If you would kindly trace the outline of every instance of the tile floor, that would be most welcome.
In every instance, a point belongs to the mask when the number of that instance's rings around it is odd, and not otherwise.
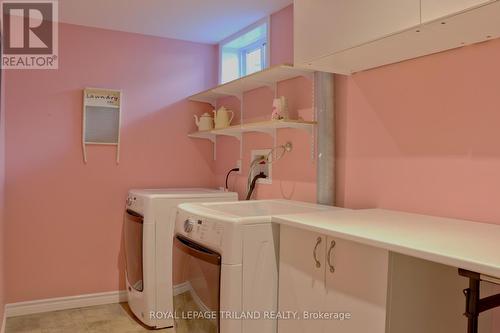
[[[177,333],[217,333],[217,321],[213,320],[193,319],[188,320],[182,320],[178,321],[176,329]],[[204,310],[200,308],[199,304],[197,304],[193,297],[194,290],[192,290],[187,292],[174,296],[174,301],[175,307],[178,313],[199,312],[203,312]]]
[[[125,333],[150,332],[173,333],[173,329],[168,329],[151,331],[141,325],[132,315],[126,303],[122,303],[67,310],[23,316],[8,318],[6,324],[6,333],[78,333],[82,332],[91,333]]]

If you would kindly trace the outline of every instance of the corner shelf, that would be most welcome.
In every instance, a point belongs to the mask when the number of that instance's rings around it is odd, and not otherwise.
[[[225,97],[235,97],[239,99],[240,103],[240,116],[243,120],[243,94],[248,91],[263,87],[267,87],[272,90],[275,97],[277,93],[277,86],[278,82],[299,77],[304,77],[313,80],[315,71],[313,70],[295,67],[289,64],[284,64],[275,66],[269,68],[217,86],[189,97],[188,100],[193,101],[209,103],[216,109],[218,99]],[[242,157],[243,145],[242,134],[251,132],[264,133],[271,135],[274,141],[274,147],[277,143],[277,137],[276,133],[278,129],[287,128],[303,130],[309,133],[311,140],[311,158],[314,159],[314,127],[317,123],[312,121],[288,120],[280,120],[276,121],[266,121],[242,124],[228,127],[223,129],[216,129],[209,131],[202,131],[188,134],[189,137],[193,138],[210,140],[214,145],[214,160],[216,157],[216,136],[228,136],[236,138],[240,144],[240,160]]]
[[[266,121],[249,123],[231,126],[223,129],[216,129],[209,131],[201,131],[188,134],[188,137],[208,140],[215,144],[217,136],[229,136],[234,137],[241,142],[242,134],[251,132],[258,133],[265,133],[271,135],[276,142],[276,131],[279,129],[297,129],[306,131],[308,134],[313,135],[314,126],[318,123],[312,121],[292,120],[276,120],[274,121]],[[214,149],[214,160],[216,154],[215,147]],[[240,158],[241,156],[241,150],[240,152]]]
[[[214,142],[217,135],[230,136],[240,139],[243,133],[255,132],[265,133],[273,135],[275,130],[288,128],[289,129],[300,129],[306,131],[310,134],[312,134],[313,129],[316,124],[316,122],[297,120],[277,120],[273,121],[268,121],[249,123],[231,126],[223,129],[216,129],[208,131],[201,131],[192,133],[187,136],[192,138],[207,139]]]
[[[196,132],[189,134],[188,133],[188,137],[200,139],[205,139],[209,140],[213,143],[215,143],[215,141],[216,135],[211,132],[213,131],[198,131],[200,132]]]
[[[282,65],[274,66],[269,68],[229,82],[215,87],[200,93],[193,95],[188,98],[188,100],[208,103],[215,107],[217,100],[222,97],[235,96],[241,99],[243,93],[254,89],[267,86],[268,87],[275,91],[277,82],[290,79],[301,76],[312,77],[314,70],[297,68],[289,64],[284,64]]]

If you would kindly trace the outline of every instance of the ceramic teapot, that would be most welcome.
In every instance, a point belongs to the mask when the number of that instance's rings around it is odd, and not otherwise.
[[[220,129],[225,128],[229,126],[234,117],[234,112],[230,110],[228,110],[223,107],[222,107],[218,109],[220,110],[214,111],[216,110],[213,111],[215,118],[215,127],[216,129]]]
[[[200,117],[198,119],[198,115],[194,115],[196,125],[198,126],[198,130],[201,131],[205,131],[212,130],[214,126],[214,119],[209,113],[205,113]]]

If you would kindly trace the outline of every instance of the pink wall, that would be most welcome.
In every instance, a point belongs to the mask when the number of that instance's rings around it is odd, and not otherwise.
[[[213,162],[209,143],[190,139],[186,135],[193,127],[192,113],[207,110],[207,106],[186,101],[185,97],[216,84],[216,48],[212,46],[133,34],[62,24],[60,30],[60,70],[8,71],[6,75],[6,152],[7,156],[6,209],[7,257],[6,264],[7,302],[13,302],[124,289],[124,264],[121,236],[124,201],[128,188],[174,186],[213,186]],[[83,164],[81,144],[82,89],[87,86],[122,89],[124,98],[121,161],[116,166],[114,149],[109,147],[89,147],[87,165]]]
[[[500,55],[500,40],[493,41],[360,73],[349,77],[339,77],[337,81],[338,140],[337,144],[339,155],[338,178],[340,182],[337,189],[340,203],[348,207],[377,207],[496,223],[500,223],[500,207],[494,199],[500,197],[500,93],[500,67],[497,62]]]
[[[347,77],[337,77],[337,196],[339,205],[354,208],[375,207],[500,224],[500,206],[497,201],[500,196],[500,68],[498,60],[500,56],[500,40],[492,41],[360,73]],[[500,332],[500,309],[496,309],[493,317],[495,329],[491,332]]]
[[[500,150],[498,125],[500,121],[500,87],[498,59],[500,52],[500,39],[356,74],[350,77],[336,76],[337,126],[337,188],[338,204],[356,208],[379,207],[495,223],[500,223],[500,206],[492,199],[500,196]],[[293,5],[273,14],[271,21],[271,64],[290,62],[293,57]],[[300,78],[301,83],[284,82],[279,85],[279,93],[299,101],[297,105],[292,101],[291,110],[306,107],[312,97],[310,83]],[[267,118],[268,103],[272,97],[267,89],[245,95],[245,118]],[[223,171],[218,160],[216,167],[219,172]],[[285,85],[293,90],[283,90]]]
[[[2,71],[1,75],[0,98],[0,326],[1,328],[4,313],[5,299],[5,253],[4,249],[5,229],[5,163],[5,123],[4,100],[3,98],[4,94],[4,76]]]
[[[500,224],[500,208],[495,199],[500,197],[500,93],[500,67],[497,62],[500,55],[500,39],[485,43],[359,73],[350,77],[336,76],[337,136],[337,205],[354,208],[376,207]],[[308,137],[295,131],[279,131],[279,143],[290,139],[298,149],[277,164],[273,174],[279,181],[270,185],[258,185],[256,198],[287,198],[315,201],[315,165],[308,160]],[[291,7],[274,14],[271,23],[271,57],[273,65],[293,59],[291,36],[293,20]],[[272,96],[270,91],[264,88],[244,94],[244,120],[268,118]],[[311,106],[311,83],[303,78],[279,84],[279,93],[292,99],[291,110]],[[218,158],[216,164],[218,183],[222,185],[225,172],[234,166],[239,154],[239,145],[235,139],[223,138],[218,141]],[[243,154],[243,174],[246,174],[251,149],[272,147],[272,141],[264,134],[244,135]],[[246,184],[246,176],[234,177],[230,185],[242,195]],[[230,99],[220,102],[239,111],[238,100]],[[500,321],[498,310],[492,320]],[[500,327],[496,321],[493,327]]]
[[[123,289],[123,252],[120,245],[123,202],[128,187],[215,185],[212,179],[215,172],[217,185],[222,187],[226,173],[239,160],[239,142],[232,138],[218,138],[217,161],[212,162],[211,143],[186,138],[185,133],[196,130],[191,115],[209,110],[203,103],[188,103],[183,98],[216,83],[216,48],[186,42],[66,25],[61,30],[60,71],[11,71],[7,73],[7,183],[7,277],[9,302]],[[499,130],[500,81],[498,61],[500,41],[486,43],[381,68],[347,77],[337,77],[337,193],[339,205],[356,208],[376,207],[500,223],[500,209],[494,199],[500,195]],[[81,89],[88,85],[123,89],[125,99],[122,160],[119,166],[114,164],[114,151],[107,148],[90,148],[88,165],[82,164],[80,144],[81,109]],[[310,155],[311,137],[300,131],[280,130],[277,143],[293,141],[294,151],[273,165],[273,185],[258,185],[255,198],[284,198],[315,202],[316,167]],[[271,17],[271,65],[291,62],[293,58],[292,7],[287,7]],[[292,114],[312,106],[312,83],[304,77],[279,83],[278,94],[288,97]],[[244,121],[269,119],[273,95],[266,87],[246,93],[243,102]],[[231,177],[230,188],[244,194],[251,149],[271,148],[274,142],[267,134],[246,134],[243,139],[243,175]],[[240,120],[240,102],[232,98],[219,101],[236,111]],[[90,51],[99,46],[107,49],[101,55]]]
[[[253,198],[259,199],[282,198],[314,202],[316,193],[316,168],[315,161],[311,155],[312,141],[308,133],[295,130],[278,130],[277,145],[291,141],[294,146],[293,151],[287,155],[281,160],[273,164],[273,184],[258,184]],[[286,63],[293,63],[293,6],[289,6],[271,15],[271,66]],[[242,164],[243,168],[241,175],[232,175],[229,184],[230,189],[239,193],[240,200],[245,197],[247,177],[249,170],[251,150],[258,149],[268,149],[274,147],[273,139],[268,134],[250,133],[243,136]],[[298,118],[298,110],[312,108],[312,83],[310,79],[304,78],[296,78],[278,84],[277,96],[285,96],[288,100],[291,118]],[[272,91],[267,88],[260,88],[244,94],[243,103],[243,122],[270,120],[273,96]],[[235,167],[240,154],[240,144],[235,138],[218,137],[217,142],[217,157],[215,169],[218,186],[223,186],[227,171]],[[235,98],[224,98],[218,103],[237,112],[234,123],[240,123],[241,119],[240,101]]]
[[[271,44],[271,54],[270,59],[271,66],[287,63],[289,64],[293,64],[293,5],[290,5],[271,15],[271,28],[270,32]]]

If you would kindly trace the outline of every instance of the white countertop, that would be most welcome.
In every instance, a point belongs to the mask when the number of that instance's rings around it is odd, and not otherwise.
[[[273,217],[273,222],[365,244],[451,266],[465,269],[494,277],[500,278],[500,225],[473,222],[377,209],[365,210],[331,210],[304,214],[284,215]]]

